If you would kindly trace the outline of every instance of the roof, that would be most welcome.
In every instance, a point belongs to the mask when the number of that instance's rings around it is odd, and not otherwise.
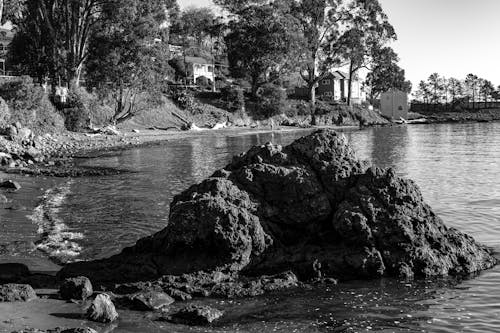
[[[6,40],[4,39],[12,40],[14,36],[14,31],[12,30],[7,29],[3,28],[0,28],[0,39]]]
[[[211,62],[201,57],[196,57],[186,56],[185,59],[187,63],[202,64],[211,64]]]
[[[325,78],[336,79],[340,80],[343,79],[348,79],[348,74],[340,71],[332,71],[334,72],[330,72]]]

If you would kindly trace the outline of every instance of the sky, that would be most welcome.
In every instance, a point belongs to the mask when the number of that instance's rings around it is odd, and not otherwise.
[[[500,20],[497,16],[500,12],[500,0],[380,0],[383,8],[389,17],[389,22],[394,26],[399,39],[391,45],[400,56],[400,66],[405,69],[407,78],[412,81],[415,88],[419,81],[427,79],[430,74],[436,72],[447,77],[465,78],[468,73],[472,73],[493,82],[495,86],[500,85]],[[178,0],[181,7],[192,6],[206,6],[211,4],[211,0]]]

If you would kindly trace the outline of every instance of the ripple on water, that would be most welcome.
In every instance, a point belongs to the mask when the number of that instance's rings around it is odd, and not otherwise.
[[[69,193],[71,192],[72,180],[46,191],[42,197],[40,203],[29,217],[38,227],[38,233],[41,238],[36,244],[36,248],[46,254],[52,260],[58,263],[66,263],[75,259],[80,253],[82,248],[77,242],[84,238],[83,233],[72,231],[67,225],[59,216],[60,211]]]

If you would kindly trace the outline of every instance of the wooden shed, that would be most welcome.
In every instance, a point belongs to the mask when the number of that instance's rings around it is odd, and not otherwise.
[[[380,111],[383,116],[397,120],[401,119],[407,119],[408,117],[409,106],[408,101],[408,94],[397,89],[391,89],[386,92],[381,94],[380,103]]]

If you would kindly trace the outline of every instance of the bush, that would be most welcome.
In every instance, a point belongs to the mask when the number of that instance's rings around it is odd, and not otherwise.
[[[273,84],[268,83],[259,88],[257,92],[257,106],[260,114],[265,117],[271,117],[277,115],[282,114],[286,106],[286,100],[287,98],[285,90],[278,86]]]
[[[172,100],[181,108],[188,111],[193,112],[196,110],[196,102],[194,97],[192,93],[188,90],[180,88],[179,88],[172,90]]]
[[[39,86],[34,84],[30,77],[24,76],[16,80],[6,82],[0,85],[0,95],[7,103],[11,110],[10,122],[19,122],[24,126],[30,127],[36,133],[54,132],[64,129],[64,119],[55,109],[44,90]]]
[[[89,93],[84,87],[76,87],[69,92],[67,104],[63,111],[65,118],[65,125],[68,130],[75,131],[79,131],[88,128],[90,126],[99,125],[97,126],[108,124],[111,120],[114,114],[114,110],[112,106],[106,104],[95,94]]]
[[[238,111],[243,109],[245,105],[245,100],[244,93],[243,89],[238,87],[230,86],[221,89],[222,98],[226,105],[227,110],[229,110],[233,112]]]
[[[1,98],[0,99],[0,129],[7,127],[9,124],[10,118],[11,116],[9,108],[6,102]]]

